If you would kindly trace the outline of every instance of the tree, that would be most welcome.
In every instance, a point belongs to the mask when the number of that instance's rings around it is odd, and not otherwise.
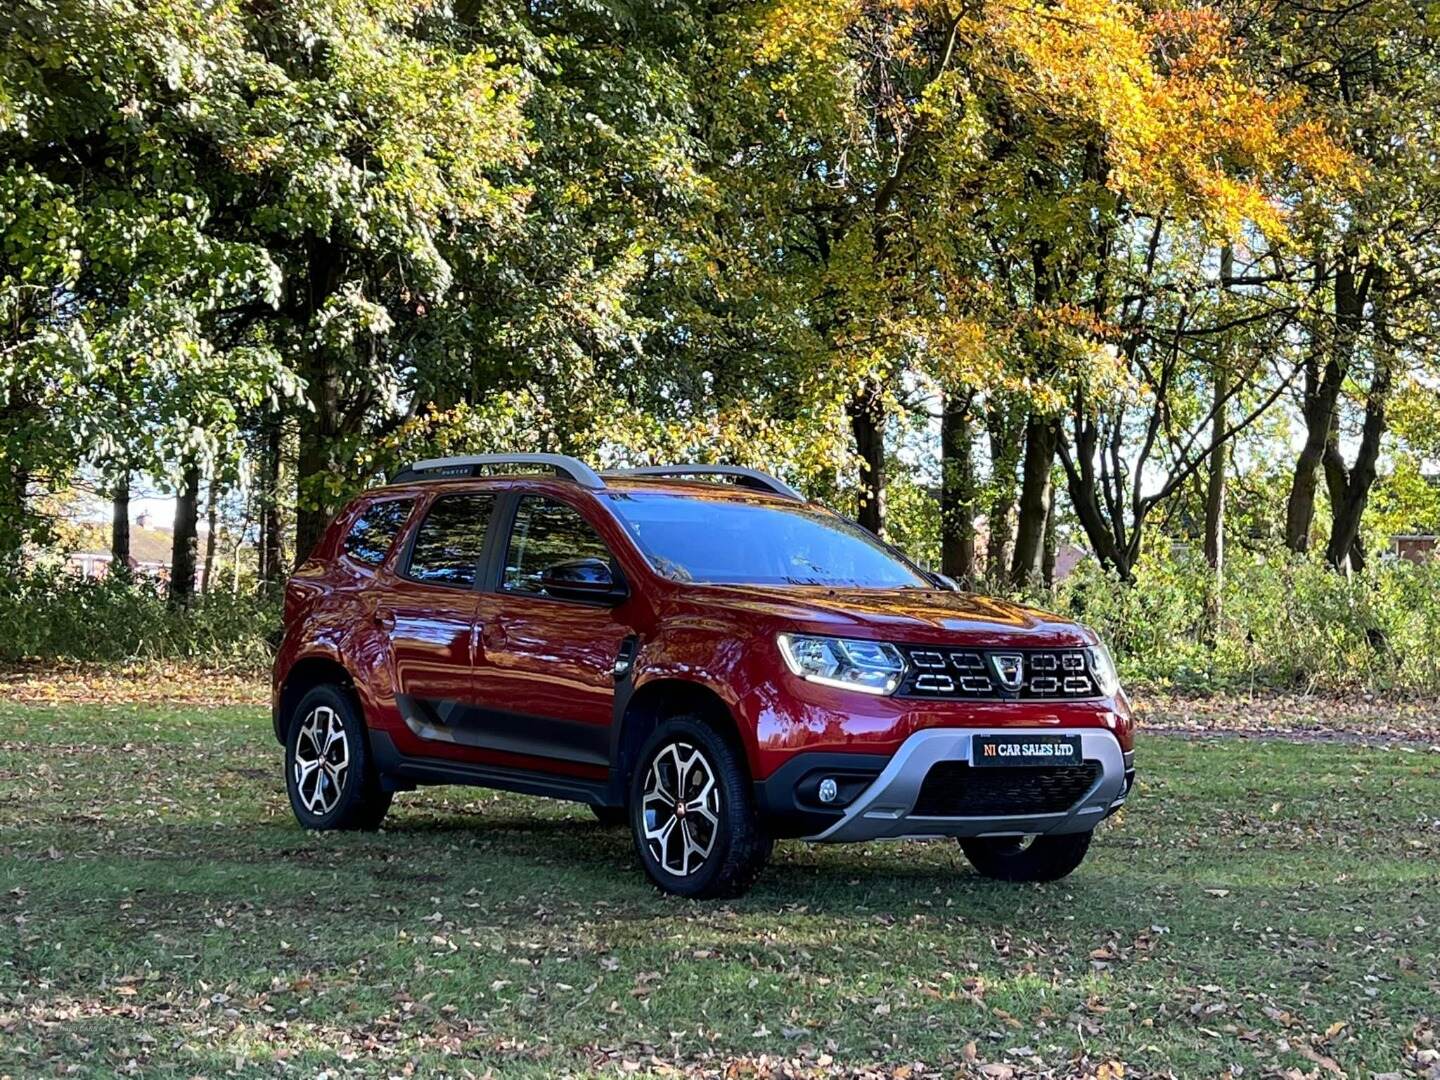
[[[1318,130],[1292,121],[1293,102],[1268,98],[1236,72],[1228,24],[1213,11],[1146,15],[1136,8],[1081,0],[1055,5],[864,4],[832,0],[774,5],[738,16],[722,79],[735,89],[725,98],[727,142],[716,145],[714,180],[723,197],[714,244],[736,293],[778,297],[780,290],[751,285],[758,276],[784,280],[781,318],[793,318],[788,364],[817,371],[810,384],[838,402],[860,465],[859,517],[874,528],[883,524],[884,427],[906,377],[934,378],[948,395],[983,386],[987,397],[1010,394],[1028,403],[1011,575],[1021,581],[1041,572],[1060,405],[1115,367],[1105,353],[1117,262],[1131,257],[1138,219],[1164,213],[1213,228],[1280,227],[1270,199],[1273,182],[1298,164],[1319,172],[1335,163]]]
[[[1296,459],[1286,512],[1285,544],[1300,553],[1311,546],[1319,480],[1323,476],[1331,508],[1326,558],[1336,568],[1360,569],[1366,559],[1360,524],[1379,470],[1389,404],[1409,369],[1427,366],[1425,357],[1433,352],[1435,303],[1440,294],[1440,254],[1436,247],[1440,193],[1429,135],[1440,118],[1440,68],[1436,64],[1430,10],[1401,4],[1368,4],[1328,11],[1297,3],[1282,3],[1249,11],[1256,67],[1269,72],[1280,87],[1303,89],[1307,109],[1326,120],[1355,161],[1354,182],[1323,197],[1301,200],[1293,244],[1276,251],[1275,265],[1250,280],[1305,308],[1300,324],[1306,350],[1299,408],[1305,439]]]
[[[204,95],[229,58],[209,36],[211,14],[196,5],[169,4],[117,11],[87,3],[35,1],[9,14],[0,87],[0,136],[10,164],[0,192],[13,242],[6,244],[4,300],[9,328],[6,402],[0,436],[16,465],[9,520],[29,478],[44,467],[67,479],[78,461],[89,459],[105,473],[116,495],[117,513],[125,514],[130,474],[139,469],[162,470],[173,460],[212,456],[234,427],[225,428],[238,401],[293,391],[278,358],[262,339],[234,334],[216,314],[230,304],[265,306],[276,300],[277,270],[265,252],[248,243],[214,236],[203,170],[184,138],[214,101]],[[115,524],[113,546],[124,556],[129,516]],[[211,67],[197,61],[199,47],[209,47]]]

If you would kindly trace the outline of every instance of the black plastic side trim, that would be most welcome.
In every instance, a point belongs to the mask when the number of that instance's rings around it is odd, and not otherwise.
[[[561,719],[535,716],[448,701],[435,702],[397,694],[397,705],[407,725],[420,737],[472,747],[589,765],[609,766],[610,728]]]
[[[635,690],[634,678],[635,672],[634,659],[639,650],[638,638],[632,634],[622,643],[621,656],[625,656],[629,644],[629,659],[622,674],[616,678],[611,722],[606,749],[610,775],[608,785],[607,805],[624,806],[628,795],[626,769],[628,763],[623,760],[623,743],[626,715]]]
[[[372,755],[381,774],[417,784],[451,784],[492,788],[526,794],[544,796],[595,805],[606,805],[606,782],[534,773],[495,766],[484,766],[425,758],[408,757],[398,752],[388,732],[372,731],[370,737]]]
[[[843,805],[827,808],[805,798],[812,774],[823,773],[843,779],[866,779],[867,784],[881,773],[891,758],[887,755],[856,754],[816,751],[797,754],[764,780],[754,783],[757,805],[772,835],[784,838],[815,836],[834,824],[843,816]]]

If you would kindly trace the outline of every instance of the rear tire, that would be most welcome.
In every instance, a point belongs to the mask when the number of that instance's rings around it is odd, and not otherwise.
[[[310,830],[373,830],[379,827],[390,807],[393,794],[383,789],[369,753],[367,736],[359,709],[351,696],[338,686],[324,685],[312,689],[302,698],[291,717],[286,741],[285,770],[287,791],[295,817],[301,826]]]
[[[749,775],[741,751],[709,725],[695,717],[679,717],[661,723],[642,747],[630,786],[629,811],[637,854],[648,876],[662,891],[693,898],[733,897],[747,891],[768,858],[774,843],[759,819]]]
[[[1066,877],[1080,865],[1088,850],[1094,830],[1079,833],[1034,836],[1027,845],[1022,837],[964,838],[959,841],[962,849],[975,870],[986,877],[1009,882],[1050,882]]]

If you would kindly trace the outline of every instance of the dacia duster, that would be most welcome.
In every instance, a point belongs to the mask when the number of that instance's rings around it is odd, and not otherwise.
[[[571,457],[534,454],[469,456],[423,461],[349,503],[286,586],[284,635],[274,668],[273,717],[293,813],[306,829],[375,829],[398,792],[429,784],[476,785],[583,802],[605,823],[629,825],[641,865],[660,889],[697,898],[737,893],[750,885],[779,837],[832,842],[954,836],[979,873],[1010,881],[1058,880],[1081,864],[1097,824],[1124,804],[1134,780],[1131,711],[1106,648],[1089,629],[1031,608],[958,591],[850,521],[812,503],[772,476],[736,467],[691,464],[599,473]]]

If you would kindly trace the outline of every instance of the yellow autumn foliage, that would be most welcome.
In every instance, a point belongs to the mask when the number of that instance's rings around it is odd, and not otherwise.
[[[1270,234],[1284,231],[1284,197],[1300,184],[1339,181],[1355,168],[1350,158],[1319,122],[1305,118],[1299,93],[1270,94],[1252,82],[1238,61],[1235,34],[1227,18],[1214,7],[1148,9],[1116,0],[993,0],[974,6],[924,0],[777,0],[759,16],[752,41],[755,59],[765,63],[786,62],[777,90],[828,85],[839,98],[847,93],[846,79],[863,78],[876,25],[884,28],[890,60],[904,64],[907,50],[949,33],[954,76],[936,79],[922,99],[908,104],[909,115],[877,117],[899,129],[919,123],[926,112],[945,117],[936,95],[975,94],[1004,102],[1000,109],[1028,127],[1038,141],[1094,140],[1103,149],[1105,186],[1135,205],[1198,221],[1224,235],[1236,236],[1247,222]]]

